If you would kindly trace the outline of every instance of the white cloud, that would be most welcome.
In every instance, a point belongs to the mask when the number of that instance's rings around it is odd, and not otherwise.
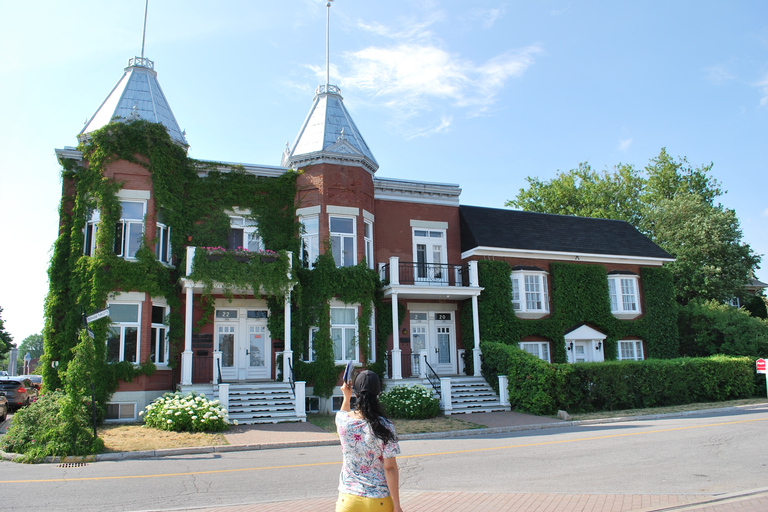
[[[618,149],[621,151],[625,151],[628,150],[631,145],[633,141],[632,137],[627,139],[623,139],[619,141]]]
[[[760,106],[764,106],[768,105],[768,75],[760,81],[754,84],[757,88],[758,87],[761,93]]]
[[[716,66],[712,66],[704,69],[706,75],[706,79],[710,82],[716,85],[720,85],[726,82],[735,78],[724,65],[718,65]]]
[[[762,216],[764,217],[768,217],[768,208],[767,208],[762,212]]]
[[[477,9],[470,12],[470,17],[473,19],[480,19],[483,29],[490,29],[495,23],[499,19],[505,15],[506,10],[505,5],[499,8],[485,9]]]
[[[388,107],[412,114],[432,109],[431,100],[447,100],[455,107],[472,107],[476,114],[485,110],[495,102],[497,94],[501,91],[509,79],[521,76],[534,62],[534,56],[542,50],[537,46],[531,46],[518,51],[511,51],[492,58],[479,65],[444,50],[434,44],[412,43],[402,43],[392,47],[371,47],[346,55],[350,68],[350,74],[342,79],[344,86],[357,88],[384,100]]]
[[[427,137],[437,133],[446,133],[452,124],[452,117],[441,117],[440,123],[436,126],[431,128],[418,129],[406,135],[406,139],[412,139],[420,137]]]

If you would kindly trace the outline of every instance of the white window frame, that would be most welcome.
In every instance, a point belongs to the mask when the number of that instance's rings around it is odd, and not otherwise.
[[[129,260],[135,259],[136,253],[143,244],[144,230],[146,211],[147,206],[146,201],[136,200],[120,199],[121,215],[117,223],[115,236],[114,251],[117,256]],[[142,213],[140,219],[132,217],[126,219],[124,211],[124,205],[129,203],[141,205]],[[137,234],[139,238],[135,247],[131,242]],[[135,232],[140,229],[140,233]],[[120,241],[118,248],[118,240]]]
[[[412,228],[413,257],[414,267],[414,281],[421,281],[443,283],[448,280],[447,257],[447,229],[416,226]]]
[[[641,315],[641,309],[639,291],[639,277],[634,274],[608,274],[608,279],[610,306],[612,314],[617,318],[624,319],[632,319]]]
[[[311,269],[315,267],[316,261],[319,255],[319,215],[302,215],[298,217],[301,224],[301,259],[303,266]],[[311,231],[307,229],[308,223]]]
[[[618,340],[617,345],[617,360],[634,360],[639,361],[644,360],[643,341],[634,339],[632,340]],[[631,351],[631,355],[624,357],[624,353]]]
[[[334,214],[328,216],[330,237],[331,243],[331,252],[337,267],[347,267],[356,265],[357,261],[357,234],[356,217],[343,215]],[[348,220],[351,224],[351,232],[333,231],[334,219],[344,221]],[[351,250],[345,249],[347,243],[351,243]],[[347,258],[344,254],[348,254]]]
[[[135,402],[107,402],[107,414],[109,411],[109,406],[116,407],[118,414],[116,418],[105,417],[105,423],[109,423],[130,422],[135,421],[137,417],[136,415],[137,403]],[[123,415],[126,409],[131,410],[132,408],[132,415]]]
[[[313,362],[316,358],[316,353],[314,347],[314,340],[316,336],[319,331],[319,327],[311,327],[309,330],[308,336],[307,351],[301,355],[304,362]]]
[[[540,318],[550,313],[549,305],[548,276],[546,271],[526,270],[514,270],[511,272],[512,298],[512,305],[516,315],[521,318]]]
[[[546,362],[551,362],[551,354],[549,342],[541,341],[522,341],[518,343],[520,349],[533,355]]]
[[[84,229],[84,240],[83,253],[87,256],[94,256],[96,249],[96,242],[98,229],[100,218],[100,210],[97,208],[90,211]]]
[[[163,263],[170,264],[172,255],[171,244],[171,228],[164,221],[162,212],[158,212],[157,217],[155,239],[155,253],[157,260]]]
[[[170,342],[169,337],[169,327],[166,320],[170,310],[166,304],[152,302],[152,308],[150,346],[150,359],[156,366],[167,366],[169,363],[169,354],[170,356],[169,346]],[[163,312],[162,322],[158,323],[154,322],[155,308],[162,308]],[[162,351],[162,361],[159,359]]]
[[[365,255],[366,263],[368,268],[373,269],[375,264],[374,261],[373,238],[373,223],[368,220],[364,220],[364,233]]]
[[[125,361],[126,330],[135,328],[136,334],[136,343],[135,360],[128,360],[137,365],[141,360],[141,332],[142,302],[137,302],[109,301],[108,306],[113,313],[116,309],[115,306],[137,306],[137,316],[136,321],[127,321],[113,322],[110,324],[106,342],[107,344],[106,350],[107,362],[116,362]],[[109,343],[112,333],[116,333],[119,337],[118,356],[116,360],[109,358]],[[112,314],[109,318],[115,319]]]
[[[347,305],[341,305],[337,306],[331,306],[331,341],[334,354],[334,358],[337,363],[341,363],[351,361],[359,362],[359,348],[358,307]],[[338,311],[342,310],[351,311],[354,319],[353,323],[334,323],[333,316],[334,310]],[[333,338],[338,334],[338,341]],[[354,357],[349,357],[351,353]]]
[[[264,250],[264,244],[259,234],[257,222],[246,214],[234,213],[229,215],[230,221],[230,230],[227,241],[228,249],[233,250],[244,250],[254,252]],[[242,231],[241,245],[237,246],[234,233],[237,230]]]

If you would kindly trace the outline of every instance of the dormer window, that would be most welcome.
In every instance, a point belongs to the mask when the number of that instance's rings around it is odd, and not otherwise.
[[[547,273],[543,270],[537,267],[523,266],[514,266],[511,274],[512,290],[512,306],[517,316],[521,318],[541,318],[549,313],[549,303]]]
[[[637,275],[631,272],[619,271],[613,271],[608,273],[608,280],[611,311],[617,318],[626,319],[632,319],[638,317],[641,313],[639,297],[639,280]]]

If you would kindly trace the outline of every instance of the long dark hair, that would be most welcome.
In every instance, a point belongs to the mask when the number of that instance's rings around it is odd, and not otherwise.
[[[355,410],[361,413],[364,418],[371,427],[375,436],[380,439],[386,444],[397,440],[395,433],[386,425],[385,420],[386,417],[377,395],[364,391],[356,394],[356,401]]]

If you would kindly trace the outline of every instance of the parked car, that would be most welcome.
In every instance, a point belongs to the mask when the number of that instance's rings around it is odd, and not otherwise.
[[[42,383],[42,376],[40,375],[20,375],[22,376],[18,376],[18,378],[29,379],[32,383],[35,388],[39,391],[41,389]]]
[[[0,393],[6,396],[10,408],[19,408],[23,406],[28,405],[37,397],[38,391],[30,379],[18,377],[2,377],[0,380]]]
[[[9,407],[7,399],[4,395],[0,395],[0,423],[4,422],[7,418],[8,410],[9,412]]]

